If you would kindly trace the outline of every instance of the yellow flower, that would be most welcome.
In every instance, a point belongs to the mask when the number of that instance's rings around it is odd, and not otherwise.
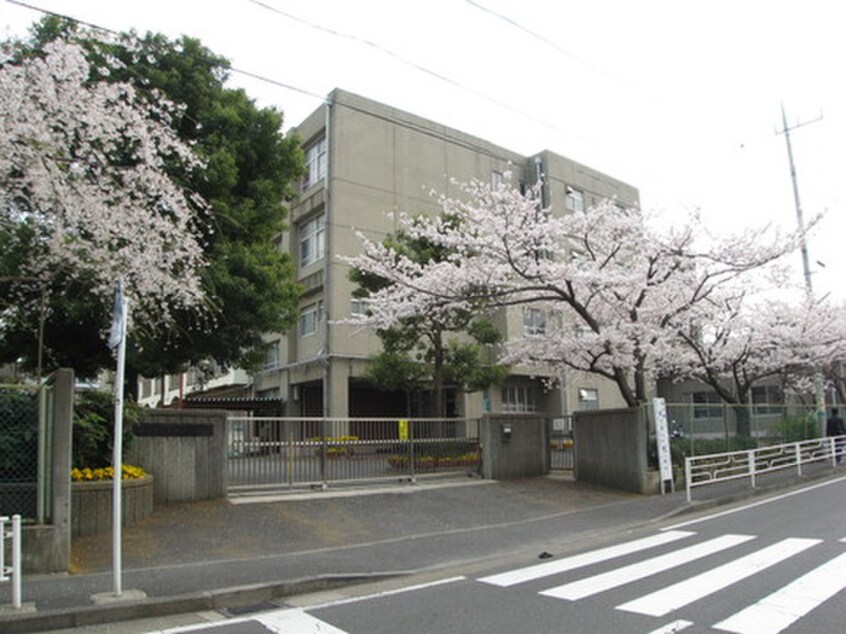
[[[82,469],[76,468],[72,469],[70,474],[72,481],[100,481],[113,480],[115,475],[113,466],[102,468],[98,468],[93,470],[87,467]],[[147,473],[141,467],[123,464],[122,467],[122,479],[139,479],[147,477]]]

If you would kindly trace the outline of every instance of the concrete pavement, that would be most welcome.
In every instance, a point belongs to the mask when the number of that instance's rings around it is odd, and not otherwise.
[[[24,578],[23,599],[36,608],[30,613],[0,612],[0,630],[7,633],[42,631],[173,614],[260,604],[281,597],[355,583],[447,567],[466,562],[512,556],[518,552],[559,554],[589,540],[599,539],[679,513],[750,494],[747,484],[737,483],[711,491],[701,490],[694,505],[688,505],[683,491],[667,495],[641,496],[579,483],[567,477],[550,477],[498,482],[473,478],[309,493],[284,493],[157,507],[151,518],[123,530],[123,596],[114,602],[110,532],[74,540],[72,574]],[[0,603],[9,604],[8,584],[0,585]],[[107,601],[93,604],[95,595]]]

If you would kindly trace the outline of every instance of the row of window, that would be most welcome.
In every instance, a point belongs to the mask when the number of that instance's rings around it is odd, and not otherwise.
[[[512,385],[501,388],[501,403],[502,411],[506,413],[531,413],[540,411],[539,395],[537,387],[532,385]],[[599,399],[598,388],[578,388],[578,410],[597,410],[599,406]]]
[[[316,333],[322,311],[322,300],[306,306],[301,310],[298,331],[301,336],[310,335]],[[546,334],[546,312],[539,309],[528,308],[523,311],[523,331],[525,336],[537,336]],[[364,298],[351,298],[350,303],[350,313],[353,317],[366,315],[369,307],[369,300]]]
[[[582,191],[568,185],[566,186],[565,205],[567,210],[575,212],[580,212],[584,211],[584,205],[585,197]],[[493,171],[491,175],[491,181],[492,187],[496,190],[504,186],[505,182],[505,177],[503,173],[498,171]],[[521,193],[525,193],[525,184],[521,180],[520,188]]]
[[[771,415],[780,414],[783,409],[783,395],[781,389],[776,385],[754,386],[751,391],[751,403],[754,415]],[[693,419],[719,419],[723,418],[726,407],[719,395],[712,391],[701,391],[691,393],[691,401],[693,405]]]

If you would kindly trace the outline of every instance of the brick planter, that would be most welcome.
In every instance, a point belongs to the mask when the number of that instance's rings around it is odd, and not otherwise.
[[[113,482],[109,480],[92,482],[71,482],[71,535],[76,537],[94,534],[112,530],[112,520]],[[150,515],[153,510],[153,476],[149,477],[122,481],[122,517],[124,526],[135,524]]]

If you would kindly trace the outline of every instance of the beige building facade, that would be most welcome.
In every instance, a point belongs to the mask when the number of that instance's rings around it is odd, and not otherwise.
[[[460,195],[456,183],[476,179],[495,182],[509,172],[513,181],[530,188],[542,179],[544,203],[560,214],[614,197],[624,207],[640,203],[637,188],[547,150],[527,157],[465,133],[342,90],[334,90],[319,108],[291,132],[302,140],[308,170],[298,201],[292,207],[288,230],[280,239],[280,247],[291,253],[303,291],[298,325],[289,332],[267,335],[269,349],[264,369],[250,378],[249,396],[283,400],[286,416],[368,417],[429,414],[425,400],[409,400],[405,395],[380,392],[363,379],[369,358],[380,351],[379,338],[338,322],[367,307],[353,297],[354,283],[348,279],[348,268],[337,258],[355,255],[362,249],[356,230],[379,242],[397,228],[390,212],[439,213],[436,194]],[[450,393],[448,408],[450,415],[475,417],[487,412],[542,412],[558,418],[577,410],[623,406],[615,386],[597,377],[571,372],[561,377],[551,377],[538,369],[514,368],[505,383],[479,394]],[[542,317],[520,309],[498,315],[494,321],[508,339],[544,326]],[[550,378],[558,379],[550,388]]]

